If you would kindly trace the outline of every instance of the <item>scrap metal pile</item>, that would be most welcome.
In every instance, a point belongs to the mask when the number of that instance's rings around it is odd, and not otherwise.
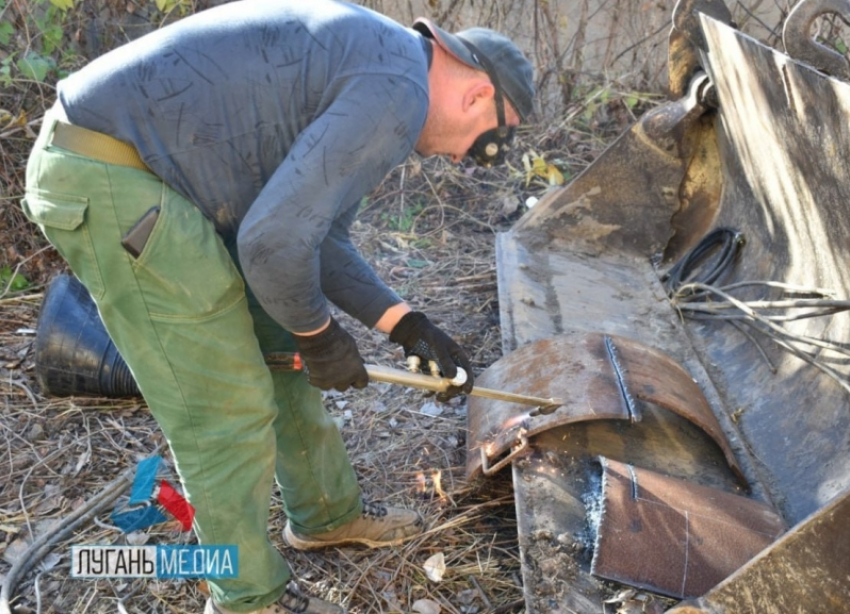
[[[850,513],[850,405],[848,369],[850,286],[850,169],[845,162],[850,145],[850,85],[847,59],[810,38],[813,22],[826,13],[850,19],[850,3],[803,0],[785,20],[785,54],[737,32],[725,4],[718,0],[680,0],[674,12],[669,51],[670,101],[646,114],[570,184],[549,194],[497,241],[497,258],[504,357],[479,376],[477,383],[564,399],[562,407],[549,416],[531,416],[515,404],[469,399],[468,478],[489,480],[495,469],[511,465],[528,612],[659,612],[659,601],[627,605],[615,596],[624,586],[683,601],[668,610],[680,614],[716,613],[845,612],[850,591],[850,531],[840,518]]]

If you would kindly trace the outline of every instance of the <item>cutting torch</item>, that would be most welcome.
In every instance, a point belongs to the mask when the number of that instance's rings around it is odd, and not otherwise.
[[[462,386],[468,377],[463,369],[458,368],[458,375],[453,379],[406,370],[377,365],[366,364],[365,368],[370,380],[416,388],[438,393],[444,392],[453,387]],[[534,409],[529,412],[529,416],[548,415],[557,410],[564,402],[558,398],[545,398],[474,386],[469,394],[473,396],[534,406]],[[266,355],[266,361],[271,369],[303,370],[303,364],[298,353],[273,353]],[[414,368],[418,366],[415,362],[409,362],[409,366]],[[437,370],[432,368],[432,372]]]

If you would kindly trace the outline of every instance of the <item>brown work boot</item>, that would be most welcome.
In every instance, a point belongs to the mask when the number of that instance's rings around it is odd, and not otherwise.
[[[296,533],[288,520],[284,530],[284,538],[288,545],[297,549],[303,550],[350,544],[361,544],[372,548],[397,545],[409,538],[422,533],[424,529],[424,520],[417,511],[390,507],[363,501],[363,511],[359,517],[337,529],[324,533],[307,535]]]
[[[283,594],[277,602],[261,609],[252,611],[247,614],[345,614],[345,610],[339,606],[301,592],[294,583],[290,583]],[[237,613],[217,605],[209,598],[206,603],[204,614],[237,614]]]

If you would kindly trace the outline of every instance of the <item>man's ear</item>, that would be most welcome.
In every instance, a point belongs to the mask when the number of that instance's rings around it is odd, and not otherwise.
[[[479,79],[472,83],[466,90],[463,100],[463,109],[465,113],[472,109],[487,108],[486,103],[494,98],[495,92],[495,88],[489,80]]]

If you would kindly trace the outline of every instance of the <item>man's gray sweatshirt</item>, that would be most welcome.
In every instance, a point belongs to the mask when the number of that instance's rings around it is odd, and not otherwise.
[[[400,298],[382,282],[354,248],[348,232],[362,198],[376,188],[389,171],[409,156],[424,124],[428,106],[428,58],[421,35],[363,7],[331,0],[243,0],[198,13],[107,53],[58,84],[59,98],[71,123],[132,143],[153,172],[200,208],[227,242],[236,238],[244,276],[266,311],[288,330],[298,333],[318,329],[330,316],[326,298],[370,327]]]

